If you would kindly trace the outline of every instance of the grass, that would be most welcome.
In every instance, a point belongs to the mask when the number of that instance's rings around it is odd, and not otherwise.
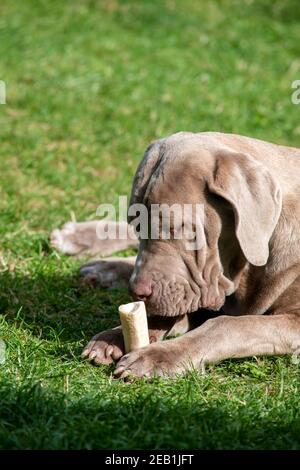
[[[0,234],[1,238],[0,333],[7,346],[7,361],[0,366],[0,447],[12,449],[127,449],[300,449],[300,416],[299,367],[288,358],[269,358],[228,361],[208,369],[204,376],[191,372],[186,378],[139,380],[130,385],[113,380],[110,367],[95,368],[80,359],[80,351],[91,335],[117,323],[117,305],[129,299],[126,290],[106,291],[79,288],[78,279],[79,261],[58,255],[48,247],[48,232],[74,215],[79,220],[93,219],[99,202],[117,203],[118,194],[128,194],[134,169],[150,140],[181,130],[199,131],[214,130],[244,134],[289,145],[300,146],[299,106],[291,105],[291,83],[300,77],[299,0],[272,1],[268,0],[204,0],[200,2],[173,0],[77,0],[25,0],[21,2],[2,0],[0,7],[0,78],[7,84],[7,104],[0,107]]]

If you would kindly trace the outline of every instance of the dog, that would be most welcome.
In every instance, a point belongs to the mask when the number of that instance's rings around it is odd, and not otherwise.
[[[149,208],[153,204],[201,204],[204,208],[203,242],[200,249],[186,250],[185,239],[168,239],[128,240],[129,246],[138,246],[137,259],[109,259],[89,263],[80,269],[83,275],[96,279],[101,286],[115,286],[120,282],[127,283],[134,299],[145,301],[149,321],[150,345],[125,355],[121,327],[97,334],[84,349],[83,356],[97,364],[107,364],[118,360],[114,373],[116,377],[165,375],[170,376],[186,372],[189,365],[197,368],[226,359],[265,355],[298,354],[300,342],[300,150],[238,135],[212,132],[196,133],[181,132],[156,141],[148,147],[134,177],[130,204],[143,203]],[[52,233],[52,246],[66,252],[64,246],[72,244],[72,252],[95,251],[97,247],[81,242],[95,232],[96,222],[89,222],[85,226],[75,223]],[[208,311],[215,312],[214,317],[202,322]],[[178,333],[182,335],[166,341],[160,340]],[[105,252],[111,251],[106,244]]]

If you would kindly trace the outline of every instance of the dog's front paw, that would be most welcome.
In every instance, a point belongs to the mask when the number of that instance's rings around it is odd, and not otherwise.
[[[84,349],[82,353],[82,357],[89,359],[93,363],[98,365],[103,364],[110,364],[114,361],[119,360],[125,353],[125,349],[121,326],[116,328],[104,331],[94,336]]]
[[[165,376],[171,376],[184,372],[188,364],[183,364],[180,350],[172,344],[172,340],[161,343],[154,343],[125,355],[118,363],[114,375],[119,378],[138,377]]]

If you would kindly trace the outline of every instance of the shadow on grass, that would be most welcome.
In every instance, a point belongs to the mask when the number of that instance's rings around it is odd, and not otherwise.
[[[41,339],[53,339],[57,334],[62,341],[74,341],[82,339],[88,340],[94,334],[118,323],[117,305],[128,301],[129,296],[126,289],[113,290],[97,289],[87,286],[81,286],[79,275],[62,275],[55,272],[51,273],[39,272],[38,270],[32,275],[24,275],[16,273],[5,272],[0,275],[0,313],[4,315],[7,321],[16,325],[20,325]]]
[[[38,384],[31,386],[25,383],[17,389],[14,383],[2,388],[0,394],[1,408],[0,447],[12,449],[22,448],[29,449],[294,449],[299,448],[299,436],[300,426],[299,419],[291,419],[284,406],[279,408],[260,409],[251,404],[250,408],[243,406],[237,406],[226,400],[219,404],[213,400],[208,403],[198,398],[193,400],[188,398],[182,381],[177,392],[183,392],[176,397],[175,392],[165,396],[158,390],[154,393],[153,386],[136,388],[133,394],[128,393],[125,385],[117,391],[113,384],[95,395],[86,395],[82,398],[68,398],[61,393],[50,393]]]
[[[254,8],[256,13],[278,21],[287,24],[291,24],[299,22],[300,18],[300,13],[299,4],[298,0],[288,0],[284,2],[273,3],[275,4],[271,6],[268,2],[264,3],[265,2],[254,4],[253,8]]]

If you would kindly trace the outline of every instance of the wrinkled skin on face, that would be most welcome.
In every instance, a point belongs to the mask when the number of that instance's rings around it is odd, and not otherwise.
[[[147,314],[169,316],[182,315],[203,308],[216,311],[220,309],[224,303],[226,295],[232,293],[234,286],[224,269],[233,263],[231,259],[222,259],[222,244],[233,245],[237,244],[234,234],[233,213],[229,205],[210,194],[205,189],[206,181],[197,171],[197,163],[191,158],[183,158],[174,165],[165,160],[151,178],[144,193],[140,197],[138,201],[146,205],[149,215],[149,239],[140,241],[139,253],[133,274],[130,281],[130,285],[134,296],[135,286],[145,279],[151,284],[151,295],[145,298]],[[170,230],[170,239],[164,239],[168,229],[162,214],[158,217],[151,217],[153,205],[176,205],[171,213]],[[192,207],[192,212],[185,212],[186,203]],[[151,228],[154,234],[158,234],[158,239],[151,238]],[[201,217],[196,217],[197,206],[201,213]],[[233,246],[235,253],[240,251]]]

